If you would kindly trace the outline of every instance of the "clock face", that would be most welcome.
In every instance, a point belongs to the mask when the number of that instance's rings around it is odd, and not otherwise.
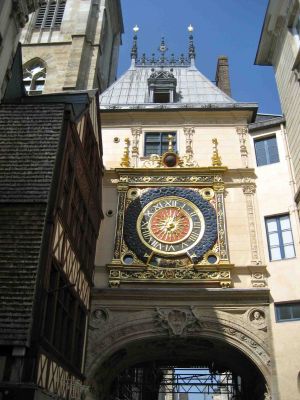
[[[144,207],[137,220],[137,230],[140,238],[143,243],[157,254],[166,255],[179,255],[184,254],[199,242],[203,235],[205,225],[203,215],[197,206],[185,198],[172,196],[166,196],[152,201]]]
[[[205,200],[197,190],[174,187],[163,187],[148,190],[139,197],[131,201],[125,211],[123,233],[125,242],[130,250],[135,253],[138,258],[145,263],[153,265],[154,260],[158,258],[169,259],[176,263],[176,257],[180,258],[187,257],[193,263],[199,262],[205,253],[212,248],[216,241],[217,237],[217,221],[214,207],[206,200]]]

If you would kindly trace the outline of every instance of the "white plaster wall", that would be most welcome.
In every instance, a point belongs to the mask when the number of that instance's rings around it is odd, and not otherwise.
[[[252,139],[276,134],[280,162],[263,166],[256,167],[257,183],[257,197],[259,208],[259,215],[262,232],[262,238],[268,272],[269,276],[268,281],[271,302],[270,311],[271,324],[270,329],[271,346],[273,350],[272,367],[273,365],[274,398],[282,400],[296,400],[300,398],[299,382],[300,362],[300,344],[299,340],[300,328],[300,321],[276,322],[274,303],[279,302],[300,301],[300,290],[298,282],[300,282],[300,265],[299,258],[300,254],[299,241],[299,222],[293,197],[293,178],[290,172],[289,159],[283,131],[279,126],[275,129],[267,129],[252,133]],[[276,261],[269,261],[268,247],[265,226],[265,217],[286,213],[290,215],[293,236],[296,254],[295,258]],[[255,160],[253,140],[251,140],[252,153]]]
[[[268,269],[270,275],[269,280],[269,284],[272,290],[272,296],[275,301],[283,301],[296,299],[300,300],[300,290],[294,281],[300,280],[299,255],[300,257],[299,236],[299,222],[297,216],[295,204],[293,200],[292,177],[289,172],[288,157],[285,148],[284,135],[280,128],[275,129],[270,129],[260,132],[251,134],[253,138],[264,137],[275,134],[277,142],[280,162],[263,166],[256,167],[257,183],[257,198],[259,206],[260,219],[263,235],[263,240]],[[289,214],[291,223],[296,255],[296,258],[276,261],[269,261],[268,248],[265,226],[265,217],[279,214]],[[252,149],[254,157],[253,141],[252,143]]]

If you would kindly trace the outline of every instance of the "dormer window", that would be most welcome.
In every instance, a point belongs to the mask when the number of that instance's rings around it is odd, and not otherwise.
[[[170,101],[170,93],[168,92],[162,92],[154,91],[153,96],[153,102],[156,103],[169,103]]]
[[[152,67],[152,73],[148,79],[149,97],[150,102],[159,103],[171,103],[175,102],[176,89],[177,81],[173,74],[173,70],[171,67],[170,71],[167,71],[162,68],[156,72]]]

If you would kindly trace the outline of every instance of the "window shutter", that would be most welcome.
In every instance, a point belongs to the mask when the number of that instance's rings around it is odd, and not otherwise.
[[[279,162],[279,158],[277,144],[276,137],[271,137],[273,138],[268,138],[268,140],[266,141],[269,157],[269,163],[275,163]]]
[[[268,164],[267,159],[264,143],[265,143],[265,140],[257,140],[259,141],[255,141],[255,150],[256,156],[257,166],[265,165]]]
[[[51,3],[49,6],[48,11],[45,22],[44,26],[47,28],[50,28],[52,24],[52,21],[53,19],[56,6],[56,3]]]
[[[41,27],[43,22],[44,17],[46,8],[46,4],[44,4],[40,6],[36,19],[35,23],[35,27]]]
[[[57,13],[55,19],[54,26],[56,27],[61,25],[65,8],[65,1],[59,3]]]

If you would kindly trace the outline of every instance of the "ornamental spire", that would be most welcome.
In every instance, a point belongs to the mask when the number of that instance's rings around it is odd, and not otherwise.
[[[194,44],[193,41],[193,35],[192,33],[194,29],[192,25],[190,24],[187,29],[188,29],[189,33],[190,33],[189,38],[189,58],[191,62],[191,65],[194,64],[195,57],[196,57]]]
[[[132,65],[133,67],[135,64],[135,60],[136,62],[138,52],[137,51],[137,33],[139,30],[139,28],[136,24],[133,29],[134,33],[133,39],[133,43],[131,51],[131,55]]]

